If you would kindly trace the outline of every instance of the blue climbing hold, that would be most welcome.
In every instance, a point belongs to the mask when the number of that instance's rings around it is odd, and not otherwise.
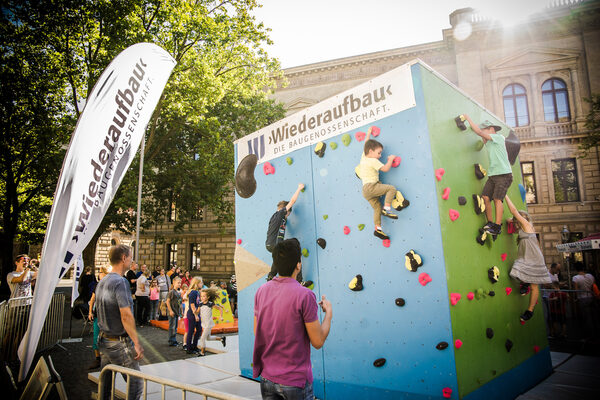
[[[519,184],[519,189],[523,203],[524,202],[525,204],[526,200],[526,191],[525,187],[521,184]]]

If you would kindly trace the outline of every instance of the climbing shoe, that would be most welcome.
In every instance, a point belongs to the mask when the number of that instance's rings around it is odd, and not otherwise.
[[[483,227],[484,231],[492,235],[499,235],[501,232],[501,225],[490,222]]]
[[[521,296],[524,296],[528,294],[530,290],[530,284],[528,283],[523,283],[519,285],[521,286],[520,287],[519,292]]]
[[[410,205],[410,202],[404,198],[404,197],[399,190],[398,192],[397,190],[395,198],[393,199],[391,204],[392,208],[396,209],[396,210],[400,211]]]
[[[376,229],[374,232],[374,236],[375,236],[383,240],[389,239],[389,236],[384,233],[381,229]]]
[[[381,212],[383,213],[381,214],[389,218],[394,219],[398,219],[398,215],[394,213],[390,210],[386,210],[384,207]]]
[[[526,310],[520,317],[520,320],[523,322],[525,322],[531,319],[533,315],[533,311]]]

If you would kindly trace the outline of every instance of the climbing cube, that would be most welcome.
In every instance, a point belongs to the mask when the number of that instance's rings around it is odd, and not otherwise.
[[[480,139],[471,130],[461,131],[454,118],[466,112],[475,122],[489,120],[503,127],[500,133],[507,136],[510,130],[501,121],[421,62],[412,62],[283,119],[235,142],[236,166],[251,153],[258,158],[255,193],[247,199],[236,195],[236,236],[243,241],[237,245],[235,259],[239,293],[240,367],[243,376],[252,377],[254,294],[264,282],[272,260],[264,245],[268,222],[279,201],[289,199],[300,182],[306,185],[288,219],[286,237],[296,237],[308,252],[302,259],[304,279],[313,281],[316,299],[324,295],[333,303],[333,320],[330,335],[321,350],[311,349],[315,396],[322,399],[475,398],[514,398],[551,373],[551,365],[541,305],[531,320],[521,326],[518,316],[525,310],[529,298],[519,296],[518,284],[508,276],[517,252],[515,236],[503,233],[494,240],[480,237],[479,230],[486,222],[484,214],[475,213],[482,206],[473,204],[473,194],[480,195],[486,179],[478,180],[473,173],[473,165],[490,166],[486,150],[477,150]],[[377,139],[384,146],[382,162],[390,155],[401,156],[402,164],[379,176],[383,183],[394,185],[411,204],[397,212],[398,220],[383,219],[383,231],[391,237],[386,247],[374,234],[373,210],[362,195],[362,183],[354,173],[364,147],[363,134],[379,131]],[[513,163],[514,182],[508,193],[518,208],[525,208],[517,186],[521,179],[518,162]],[[488,269],[498,266],[497,283],[488,278]],[[266,175],[260,165],[269,162],[276,172]],[[317,150],[328,148],[321,157],[314,151],[318,143],[323,143]],[[333,151],[331,143],[344,144]]]

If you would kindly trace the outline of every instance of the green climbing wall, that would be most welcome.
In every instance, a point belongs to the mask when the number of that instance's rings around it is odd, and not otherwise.
[[[538,348],[544,350],[548,345],[545,333],[541,303],[536,309],[534,317],[523,326],[518,317],[527,307],[529,296],[519,296],[519,285],[509,277],[509,272],[516,255],[516,234],[506,234],[506,224],[502,225],[503,232],[494,243],[490,236],[482,246],[476,242],[478,230],[486,221],[484,214],[477,215],[474,210],[472,194],[480,194],[487,177],[479,181],[474,175],[474,164],[479,163],[486,169],[489,164],[486,150],[481,148],[481,139],[470,129],[463,131],[457,128],[453,118],[466,112],[476,123],[487,119],[503,127],[501,132],[505,137],[511,129],[465,95],[430,71],[421,68],[423,91],[427,94],[426,111],[431,141],[434,169],[445,168],[445,173],[441,181],[437,181],[438,201],[449,295],[453,293],[461,293],[461,298],[456,305],[450,307],[453,338],[461,340],[463,344],[455,353],[458,386],[461,397],[465,396],[530,358]],[[518,185],[522,181],[519,160],[512,166],[514,180],[508,193],[518,209],[526,209],[520,195]],[[499,282],[493,284],[488,278],[487,270],[496,265],[500,270]],[[460,212],[460,217],[453,222],[449,217],[450,208]],[[445,187],[450,188],[449,200],[442,200],[441,195]],[[512,340],[513,346],[509,353],[505,347],[506,339]],[[486,328],[491,328],[494,332],[493,339],[487,339]],[[458,195],[467,198],[467,204],[462,206],[458,202]],[[504,220],[510,217],[510,213],[505,205],[504,210]],[[472,300],[467,299],[467,292],[472,292],[477,296]],[[506,295],[506,287],[512,288],[512,294]],[[489,296],[489,291],[494,291],[496,296]],[[502,261],[503,252],[508,256]]]

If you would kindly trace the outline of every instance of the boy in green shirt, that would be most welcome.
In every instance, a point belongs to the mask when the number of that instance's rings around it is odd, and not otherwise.
[[[488,152],[490,162],[487,173],[488,179],[481,194],[485,204],[485,213],[488,221],[483,228],[486,232],[493,235],[497,235],[501,233],[501,226],[503,211],[503,200],[513,179],[512,172],[506,149],[504,136],[498,133],[502,128],[486,120],[478,126],[472,121],[468,115],[463,114],[465,118],[469,123],[471,128],[477,135],[481,137]],[[495,207],[495,219],[492,218],[491,202],[489,198],[493,199]]]

